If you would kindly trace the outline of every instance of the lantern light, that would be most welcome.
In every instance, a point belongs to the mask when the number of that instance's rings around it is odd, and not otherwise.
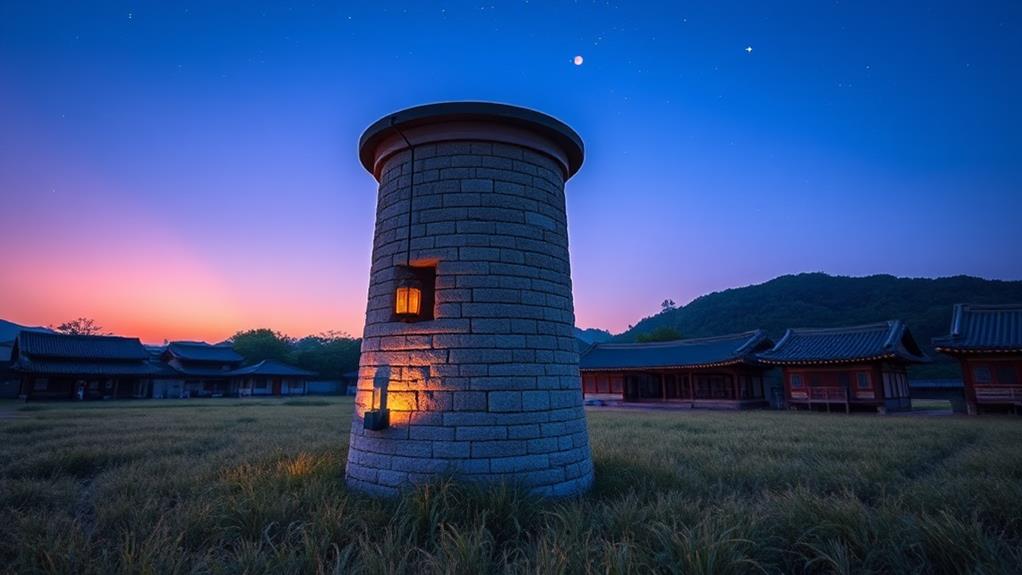
[[[416,319],[421,315],[422,297],[422,291],[421,284],[418,280],[412,279],[403,279],[398,284],[395,293],[395,301],[394,314],[399,320],[408,322]]]

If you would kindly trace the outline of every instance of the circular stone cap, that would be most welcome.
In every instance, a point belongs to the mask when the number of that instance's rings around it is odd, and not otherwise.
[[[467,102],[444,102],[413,107],[387,115],[369,126],[359,140],[359,159],[367,171],[374,173],[377,148],[383,141],[404,131],[425,126],[455,122],[485,122],[510,126],[531,131],[545,137],[562,149],[567,161],[565,179],[569,178],[581,168],[584,156],[584,145],[580,136],[565,123],[549,115],[527,108],[498,103],[465,101]]]

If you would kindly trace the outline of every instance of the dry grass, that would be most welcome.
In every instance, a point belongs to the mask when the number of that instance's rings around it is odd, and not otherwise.
[[[282,401],[204,400],[90,404],[1,404],[0,432],[0,570],[21,573],[487,573],[1018,573],[1022,560],[1022,420],[1005,418],[923,418],[827,415],[800,413],[667,413],[595,412],[589,418],[597,475],[595,492],[576,500],[544,503],[506,486],[480,491],[447,482],[419,489],[397,501],[377,502],[346,492],[342,482],[351,402],[343,399]]]

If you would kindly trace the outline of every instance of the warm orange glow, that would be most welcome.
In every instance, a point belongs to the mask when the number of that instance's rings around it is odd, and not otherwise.
[[[416,392],[389,392],[387,399],[387,408],[393,411],[413,411],[417,409]]]
[[[421,290],[416,287],[400,287],[396,290],[395,313],[403,316],[407,315],[418,316],[421,311]]]
[[[54,325],[82,316],[94,318],[105,330],[118,335],[138,337],[152,344],[178,339],[220,342],[241,330],[266,327],[298,337],[338,329],[359,337],[365,313],[352,302],[365,301],[365,277],[345,284],[344,273],[330,273],[320,281],[308,281],[321,266],[317,258],[275,258],[262,262],[242,253],[216,254],[181,237],[155,220],[138,217],[116,220],[117,228],[110,227],[111,221],[103,220],[102,232],[82,233],[89,241],[69,242],[43,234],[9,254],[0,273],[0,318],[24,325]],[[82,218],[94,226],[98,218]]]

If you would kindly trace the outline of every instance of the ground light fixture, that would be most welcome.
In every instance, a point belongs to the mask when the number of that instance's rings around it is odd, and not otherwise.
[[[372,391],[371,404],[372,409],[367,410],[364,414],[364,430],[379,431],[389,427],[389,409],[383,408],[383,390],[380,391],[378,400],[377,388],[374,386]]]

